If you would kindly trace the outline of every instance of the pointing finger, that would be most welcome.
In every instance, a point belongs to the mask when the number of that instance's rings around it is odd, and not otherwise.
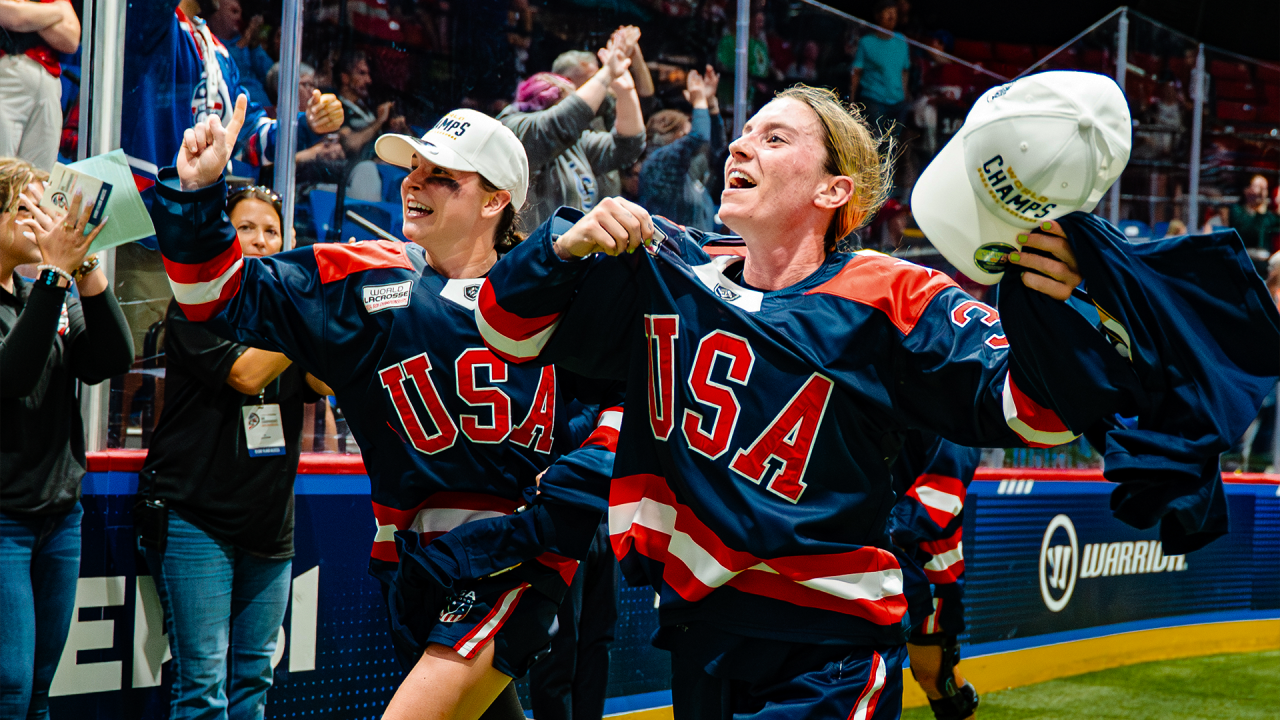
[[[238,138],[245,121],[248,100],[246,95],[240,94],[236,100],[232,118],[226,128],[227,135],[230,137],[230,140],[233,144]]]

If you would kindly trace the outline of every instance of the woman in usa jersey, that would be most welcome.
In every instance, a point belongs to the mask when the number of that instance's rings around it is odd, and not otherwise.
[[[511,132],[492,118],[467,110],[452,111],[421,139],[396,135],[380,137],[376,150],[384,160],[413,169],[402,185],[405,243],[390,241],[316,245],[264,258],[244,258],[223,209],[226,189],[222,173],[243,121],[245,100],[242,96],[226,129],[215,116],[187,131],[175,167],[162,170],[152,213],[175,297],[187,317],[232,340],[284,354],[332,387],[363,453],[371,482],[375,531],[370,568],[387,595],[394,647],[409,674],[386,709],[387,718],[523,718],[511,679],[523,675],[549,643],[559,602],[601,521],[620,412],[605,411],[574,439],[568,401],[600,402],[586,382],[550,367],[511,367],[484,347],[472,313],[483,276],[517,237],[511,227],[527,192],[528,172],[523,148]]]
[[[1019,372],[995,310],[967,295],[942,273],[874,252],[837,253],[836,244],[876,212],[889,186],[889,160],[861,118],[829,92],[800,86],[781,93],[750,120],[730,147],[720,217],[744,242],[741,254],[702,247],[715,238],[655,217],[626,200],[607,199],[586,215],[564,208],[491,270],[478,298],[477,320],[491,350],[512,362],[548,363],[594,376],[625,380],[628,394],[609,502],[610,538],[630,582],[651,585],[660,594],[660,628],[653,641],[672,652],[675,718],[815,718],[881,720],[900,715],[904,643],[911,625],[903,566],[886,532],[886,520],[894,504],[890,468],[906,428],[923,428],[967,446],[1049,446],[1074,439],[1034,379]],[[1025,250],[1010,260],[1027,269],[1025,286],[1062,301],[1081,282],[1071,249],[1057,223],[1017,240]]]

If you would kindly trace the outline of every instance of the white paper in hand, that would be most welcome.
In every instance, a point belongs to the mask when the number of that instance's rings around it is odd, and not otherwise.
[[[152,236],[155,232],[154,225],[138,191],[125,155],[122,150],[118,149],[109,153],[88,158],[67,166],[79,173],[95,178],[111,186],[111,191],[101,215],[108,220],[90,247],[92,253]]]

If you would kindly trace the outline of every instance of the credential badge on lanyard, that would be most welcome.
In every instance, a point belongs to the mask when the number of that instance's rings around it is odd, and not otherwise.
[[[247,446],[250,457],[276,456],[286,454],[286,450],[279,403],[264,403],[264,395],[260,392],[257,405],[246,405],[242,409]]]

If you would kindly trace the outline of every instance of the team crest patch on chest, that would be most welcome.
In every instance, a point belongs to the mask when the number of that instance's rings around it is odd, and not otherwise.
[[[439,295],[469,310],[474,310],[481,287],[484,279],[450,279]]]
[[[362,287],[362,299],[366,309],[370,314],[389,309],[407,307],[410,302],[412,291],[412,281],[403,281],[403,282],[384,285]]]

